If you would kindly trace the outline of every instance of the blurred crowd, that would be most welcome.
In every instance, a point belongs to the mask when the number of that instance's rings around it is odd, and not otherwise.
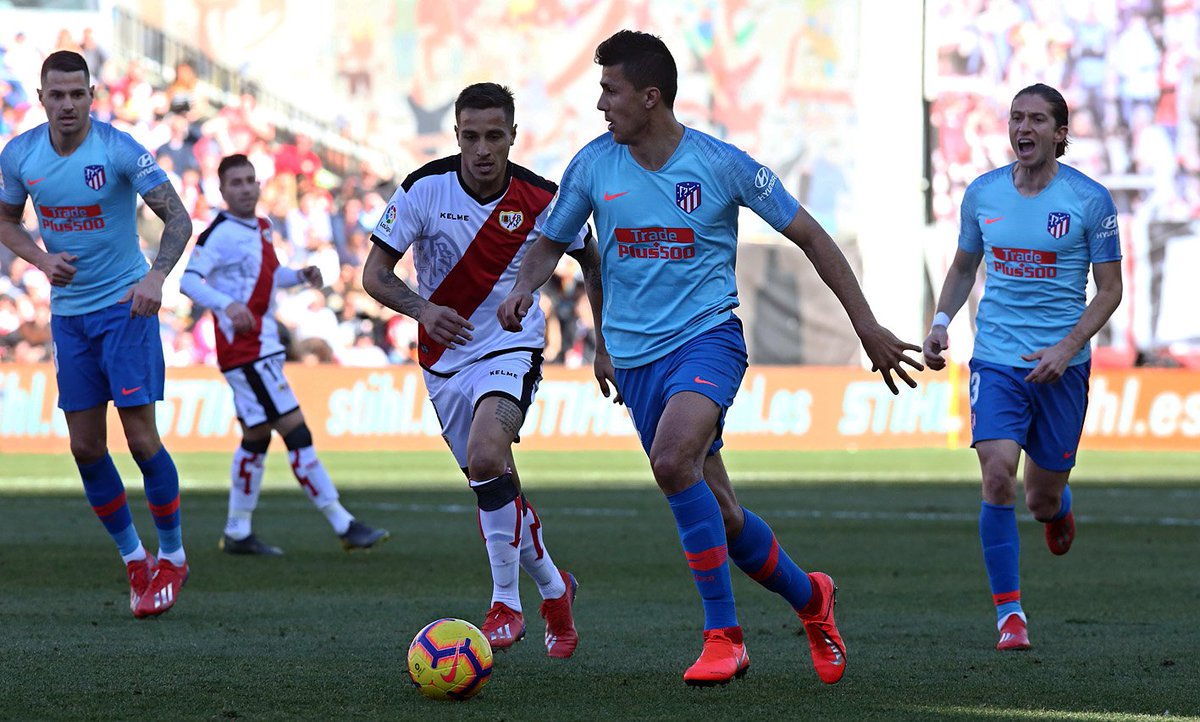
[[[277,318],[291,360],[368,367],[415,362],[416,321],[381,307],[362,290],[361,269],[370,245],[370,236],[399,180],[362,163],[352,172],[337,174],[325,167],[320,146],[310,137],[276,128],[258,107],[253,89],[221,103],[222,95],[205,86],[190,63],[180,62],[157,83],[137,60],[117,63],[87,30],[78,39],[64,29],[53,48],[33,47],[22,31],[0,41],[0,148],[20,133],[46,121],[36,93],[42,61],[47,53],[66,48],[82,53],[88,62],[96,90],[92,116],[126,131],[153,153],[181,196],[198,236],[222,207],[216,170],[222,156],[244,152],[254,165],[263,190],[258,213],[271,221],[275,248],[282,264],[293,267],[317,265],[325,282],[323,289],[277,290]],[[51,359],[48,278],[0,245],[0,361],[41,362]],[[577,267],[566,259],[541,295],[547,318],[547,361],[575,366],[590,362],[594,348],[593,321]],[[165,286],[160,322],[167,365],[177,367],[216,362],[213,317],[178,291],[178,279],[188,259],[185,254]],[[162,224],[144,204],[138,210],[138,232],[147,259],[154,258]],[[416,289],[416,276],[407,253],[396,273]],[[36,234],[38,223],[28,203],[24,226]],[[441,152],[454,152],[452,143]]]
[[[939,89],[931,111],[936,136],[934,213],[939,219],[955,218],[964,187],[980,173],[1011,161],[1007,132],[1007,108],[1014,92],[1036,80],[1060,89],[1071,108],[1070,147],[1064,161],[1109,184],[1116,192],[1130,187],[1141,192],[1128,197],[1115,193],[1127,213],[1136,204],[1150,200],[1158,215],[1178,220],[1200,218],[1200,17],[1195,0],[1097,0],[1093,2],[1032,2],[1028,0],[950,0],[942,2],[937,28]]]
[[[1109,187],[1120,213],[1125,262],[1125,302],[1099,340],[1125,362],[1169,365],[1200,362],[1200,330],[1185,309],[1195,306],[1193,286],[1183,270],[1200,251],[1200,5],[1194,0],[1061,0],[1053,3],[1024,0],[941,0],[930,7],[930,42],[936,47],[937,67],[930,93],[931,163],[931,208],[934,222],[955,228],[961,199],[968,184],[981,173],[1012,161],[1007,124],[1009,103],[1018,90],[1037,81],[1059,88],[1071,109],[1069,145],[1063,160]]]

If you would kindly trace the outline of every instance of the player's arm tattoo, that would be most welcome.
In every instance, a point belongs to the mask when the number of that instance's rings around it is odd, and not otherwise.
[[[584,287],[596,318],[596,324],[598,327],[603,299],[603,290],[601,278],[601,258],[596,240],[589,228],[583,249],[570,253],[580,264],[584,280]]]
[[[364,285],[371,296],[384,305],[414,319],[418,319],[422,311],[429,305],[429,301],[415,292],[401,279],[395,275],[395,266],[402,256],[377,244],[370,250],[375,259],[369,259],[365,272],[369,276],[364,278]]]
[[[496,413],[495,417],[501,428],[506,432],[515,438],[519,432],[523,421],[523,415],[517,405],[510,400],[505,398],[500,398],[496,408]]]
[[[165,224],[157,254],[152,265],[152,269],[168,274],[183,254],[192,235],[192,222],[182,201],[169,181],[161,183],[143,195],[146,203]]]

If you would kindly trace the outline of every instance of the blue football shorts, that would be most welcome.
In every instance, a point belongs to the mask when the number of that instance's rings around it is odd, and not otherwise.
[[[157,316],[130,317],[130,303],[126,302],[81,315],[51,317],[51,326],[59,396],[58,405],[65,412],[86,410],[111,400],[119,407],[135,407],[162,400],[164,395],[165,366]]]
[[[1000,439],[1014,440],[1037,465],[1051,471],[1067,471],[1073,467],[1087,409],[1090,368],[1090,361],[1070,366],[1059,380],[1051,384],[1026,382],[1024,378],[1032,369],[999,365],[973,359],[969,363],[970,375],[969,388],[971,412],[972,446],[981,441]]]
[[[747,352],[740,319],[733,317],[718,326],[697,336],[668,354],[645,365],[628,369],[615,369],[615,381],[629,411],[645,452],[650,453],[659,421],[670,398],[683,391],[697,392],[709,398],[720,408],[717,436],[709,451],[710,457],[723,446],[721,436],[726,412],[733,402],[747,367]]]

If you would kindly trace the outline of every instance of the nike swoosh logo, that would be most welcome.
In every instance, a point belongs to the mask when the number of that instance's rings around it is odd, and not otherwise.
[[[136,392],[142,388],[142,386],[138,386],[131,389],[129,389],[122,387],[121,391],[123,396],[127,396],[132,394]]]
[[[699,384],[703,384],[715,387],[719,386],[717,384],[703,379],[698,375],[694,378],[694,382]]]
[[[32,186],[37,184],[45,180],[45,177],[39,178],[26,181],[27,185]]]
[[[614,194],[604,193],[604,201],[610,201],[625,195],[629,192],[627,190],[626,192],[622,192]]]
[[[989,218],[985,219],[985,224],[989,224],[989,225],[999,221],[1003,219],[1003,217],[997,217],[995,218]]]
[[[461,650],[457,650],[453,659],[451,668],[445,673],[442,676],[443,681],[448,682],[453,682],[457,675],[457,668],[459,664]]]

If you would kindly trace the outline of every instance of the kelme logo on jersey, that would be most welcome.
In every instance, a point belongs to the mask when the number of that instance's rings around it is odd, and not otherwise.
[[[388,233],[392,231],[397,214],[397,210],[394,204],[389,204],[385,210],[380,223],[381,229]]]
[[[1058,257],[1055,252],[1036,249],[1005,248],[993,246],[992,253],[994,257],[993,268],[996,272],[1006,276],[1021,278],[1055,278],[1057,274],[1056,262]]]
[[[1047,229],[1051,236],[1056,239],[1060,239],[1069,232],[1070,224],[1070,214],[1063,212],[1051,212],[1048,214]]]
[[[103,165],[92,165],[84,167],[84,178],[86,185],[94,190],[99,190],[106,184],[106,177]]]
[[[524,218],[523,212],[519,211],[503,211],[498,214],[498,222],[501,227],[510,232],[514,232],[522,225]]]
[[[670,261],[689,259],[695,257],[694,232],[692,228],[636,228],[635,229],[623,228],[614,229],[618,247],[618,258],[626,258],[653,259]]]
[[[701,184],[698,182],[683,182],[676,184],[676,203],[678,207],[686,213],[690,213],[700,206],[701,202]]]

